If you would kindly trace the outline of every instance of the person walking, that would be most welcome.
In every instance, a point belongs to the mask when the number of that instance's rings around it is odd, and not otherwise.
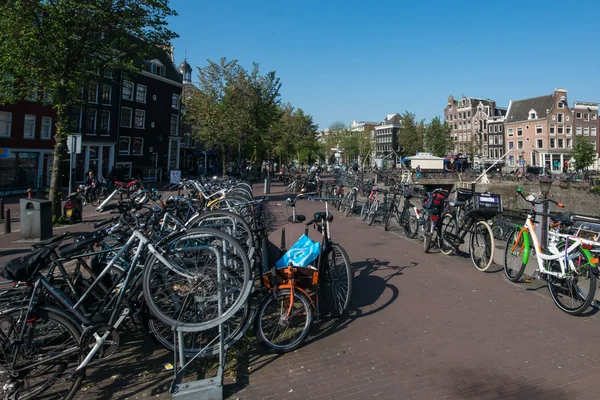
[[[415,170],[416,174],[416,178],[418,181],[421,177],[421,170],[420,165],[418,165]]]

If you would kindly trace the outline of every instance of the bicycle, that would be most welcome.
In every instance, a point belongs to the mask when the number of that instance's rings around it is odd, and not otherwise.
[[[447,255],[458,251],[459,246],[465,243],[465,237],[469,233],[469,253],[473,264],[478,271],[486,272],[494,263],[495,242],[493,232],[487,220],[502,212],[502,204],[500,196],[478,193],[472,191],[457,189],[457,198],[464,200],[451,201],[447,204],[454,209],[449,213],[445,213],[442,217],[441,229],[442,235],[442,245],[440,249],[442,253]]]
[[[544,219],[549,217],[549,214],[536,213],[535,205],[552,203],[562,208],[564,205],[553,200],[549,199],[538,200],[532,195],[525,197],[521,188],[517,188],[517,193],[533,207],[526,211],[527,217],[524,225],[516,228],[509,234],[504,253],[504,271],[507,278],[512,282],[518,282],[523,275],[533,248],[537,267],[531,279],[542,278],[547,281],[548,289],[553,300],[559,309],[571,315],[579,315],[586,311],[594,299],[598,272],[598,258],[593,257],[589,249],[599,243],[552,231],[548,232],[548,244],[543,249],[533,224],[537,215],[541,215]]]
[[[280,353],[292,351],[301,345],[308,335],[314,316],[318,319],[320,314],[320,298],[332,317],[341,316],[348,308],[351,300],[353,275],[348,255],[342,247],[331,240],[330,225],[334,217],[328,210],[327,201],[334,201],[338,198],[308,198],[312,200],[326,201],[325,212],[316,212],[313,219],[306,223],[307,227],[313,224],[322,237],[319,254],[315,263],[316,267],[297,267],[291,262],[284,267],[278,269],[274,266],[263,277],[263,283],[269,291],[260,304],[255,322],[257,335],[262,343]],[[308,294],[312,290],[315,295]]]

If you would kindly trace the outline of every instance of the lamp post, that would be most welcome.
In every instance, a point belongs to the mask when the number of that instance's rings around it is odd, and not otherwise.
[[[548,238],[549,206],[549,202],[543,202],[542,207],[542,244],[546,249],[548,242]],[[544,199],[546,200],[551,188],[553,180],[546,178],[542,178],[539,182],[541,193]]]

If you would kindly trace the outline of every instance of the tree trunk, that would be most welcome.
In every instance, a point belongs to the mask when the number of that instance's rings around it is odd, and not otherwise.
[[[53,155],[53,163],[52,170],[49,193],[49,200],[52,201],[52,211],[53,217],[59,218],[62,214],[62,186],[61,167],[66,144],[66,140],[68,133],[68,128],[69,120],[66,103],[66,87],[61,87],[58,91],[58,98],[55,107],[57,114],[57,132],[55,136],[55,143]]]
[[[227,164],[227,153],[225,147],[222,147],[222,168],[223,168],[222,172],[222,176],[226,176],[227,170],[226,166]]]

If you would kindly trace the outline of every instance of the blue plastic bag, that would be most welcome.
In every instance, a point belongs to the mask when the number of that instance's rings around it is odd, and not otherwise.
[[[302,235],[275,265],[277,269],[287,267],[291,262],[294,267],[307,267],[319,256],[320,252],[321,243],[312,241],[308,236]]]

